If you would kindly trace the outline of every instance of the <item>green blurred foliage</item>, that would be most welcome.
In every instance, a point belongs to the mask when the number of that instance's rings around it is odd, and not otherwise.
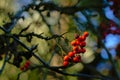
[[[33,46],[34,45],[38,45],[36,50],[34,51],[37,56],[41,58],[48,64],[55,67],[60,66],[62,66],[63,62],[63,56],[67,54],[68,52],[72,50],[72,46],[70,44],[71,41],[75,39],[75,35],[76,33],[82,35],[82,34],[86,28],[89,33],[89,36],[86,41],[88,45],[85,47],[87,51],[86,53],[81,55],[82,56],[84,57],[83,62],[83,63],[92,65],[90,63],[96,59],[94,54],[97,52],[96,45],[97,47],[97,38],[96,34],[88,30],[90,29],[94,30],[95,29],[94,25],[92,28],[91,25],[87,25],[87,22],[83,25],[78,26],[75,22],[75,15],[68,15],[55,11],[45,11],[42,13],[41,14],[36,10],[31,9],[29,10],[24,12],[25,18],[26,19],[19,19],[15,26],[10,33],[13,34],[17,34],[23,29],[29,26],[29,28],[21,34],[26,34],[31,33],[40,34],[45,37],[50,37],[55,34],[59,34],[58,35],[65,33],[62,37],[49,40],[48,41],[46,40],[35,37],[32,37],[31,43],[30,41],[29,43],[25,37],[23,37],[19,38],[19,40],[29,47]],[[78,80],[78,77],[69,76],[63,75],[45,68],[45,66],[42,66],[42,63],[32,56],[29,60],[30,62],[30,68],[32,67],[36,67],[36,68],[28,70],[24,72],[21,71],[20,68],[8,63],[6,63],[5,67],[2,74],[0,76],[0,80],[16,80],[18,77],[19,73],[21,73],[20,77],[19,75],[19,80]],[[0,25],[1,27],[5,24],[10,22],[11,21],[9,16],[8,15],[9,12],[12,13],[16,13],[16,11],[20,8],[15,6],[19,5],[17,4],[11,5],[12,3],[9,1],[11,0],[6,0],[2,2],[2,0],[0,0]],[[87,0],[80,0],[80,2],[78,3],[79,0],[50,0],[52,1],[59,6],[65,7],[70,6],[74,6],[89,7],[92,5],[93,7],[102,4],[102,0],[91,0],[93,1]],[[62,70],[68,73],[74,74],[75,73],[79,73],[86,68],[82,63],[73,64],[67,68],[63,69]],[[100,24],[101,20],[104,16],[101,17],[101,8],[100,10],[96,9],[91,9],[87,12],[91,15],[87,18],[90,18],[90,21],[96,21],[96,23]],[[19,45],[15,48],[17,48],[17,51],[26,51],[26,49],[22,47],[24,46]],[[23,66],[27,60],[23,57],[22,58],[23,60],[20,66]],[[1,61],[0,59],[0,67],[2,67],[4,60],[3,58]],[[101,74],[107,75],[110,73],[107,71],[103,71],[103,73]],[[5,33],[1,30],[0,29],[0,34],[4,34]],[[12,62],[14,57],[12,54],[12,58],[9,60]],[[48,12],[50,12],[50,16],[47,16]],[[78,27],[84,27],[84,29],[80,28],[79,30]],[[47,25],[44,20],[47,20],[45,21],[49,23]],[[8,3],[4,3],[6,2],[10,2],[10,6]],[[10,39],[10,42],[14,41],[12,40],[14,39]],[[118,65],[120,68],[120,64],[118,61]],[[10,11],[8,9],[9,5],[10,7]],[[16,2],[16,0],[12,0],[14,1],[15,4]],[[5,8],[3,4],[7,4],[5,6]],[[98,50],[98,54],[100,51],[101,50]],[[100,14],[97,12],[98,10],[100,13]],[[96,80],[100,80],[98,79],[93,79]],[[42,18],[44,15],[44,19]],[[4,54],[3,57],[5,56]]]

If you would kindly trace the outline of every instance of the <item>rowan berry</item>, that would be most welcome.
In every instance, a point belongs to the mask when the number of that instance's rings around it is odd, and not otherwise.
[[[89,34],[86,30],[83,34],[83,36],[87,37]]]
[[[86,37],[84,36],[79,36],[78,40],[79,42],[84,41],[85,41]]]
[[[68,55],[70,57],[72,57],[76,54],[73,52],[69,52]]]
[[[68,61],[69,60],[69,56],[67,55],[65,56],[64,57],[64,61]]]
[[[80,42],[80,47],[85,47],[86,46],[86,42],[85,41],[81,41],[83,42]]]
[[[76,46],[78,46],[80,42],[77,40],[76,41]]]
[[[71,45],[74,46],[76,46],[76,40],[72,40],[74,41],[71,41]]]
[[[30,65],[30,61],[26,61],[24,65],[20,67],[21,72],[22,71],[28,69]]]
[[[80,62],[80,58],[81,60],[80,56],[76,56],[74,57],[73,58],[73,62],[78,63],[76,62]]]
[[[64,67],[68,66],[69,62],[68,61],[64,61],[63,64]]]
[[[76,52],[78,54],[82,52],[81,49],[82,48],[78,48]]]
[[[21,68],[20,66],[20,70],[23,71],[26,69],[22,66]]]
[[[78,48],[78,46],[74,46],[72,47],[73,51],[76,51]]]
[[[84,32],[82,36],[79,36],[77,33],[75,36],[75,40],[71,41],[72,49],[73,50],[69,52],[68,55],[64,56],[64,60],[63,65],[64,67],[68,66],[69,62],[73,61],[74,62],[76,63],[81,61],[81,58],[80,53],[82,53],[86,52],[86,49],[82,48],[86,46],[85,38],[86,40],[86,37],[90,34],[88,32]]]
[[[30,61],[26,61],[26,63],[24,64],[30,65]]]
[[[80,48],[78,46],[74,46],[73,49],[74,52],[77,53],[79,52]]]
[[[24,67],[26,69],[28,69],[29,65],[27,64],[25,64]]]
[[[86,52],[86,49],[85,48],[81,48],[81,52],[84,53]]]
[[[116,32],[116,34],[120,34],[120,29],[117,29]]]

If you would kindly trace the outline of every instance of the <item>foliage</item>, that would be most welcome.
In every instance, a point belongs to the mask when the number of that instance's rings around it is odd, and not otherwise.
[[[87,79],[94,80],[120,80],[120,64],[119,59],[120,61],[120,53],[119,49],[120,45],[120,7],[119,5],[120,1],[116,0],[92,0],[94,1],[86,0],[10,0],[0,0],[0,58],[0,80],[89,80]],[[81,37],[85,37],[85,39],[81,41]],[[84,51],[80,51],[84,49]]]

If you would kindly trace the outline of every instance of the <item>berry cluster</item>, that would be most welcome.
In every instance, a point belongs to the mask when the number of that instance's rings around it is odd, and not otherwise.
[[[111,10],[113,10],[115,16],[120,17],[119,13],[120,9],[120,4],[119,6],[120,0],[108,0],[106,1],[114,3],[110,6]]]
[[[108,24],[102,22],[100,25],[101,29],[100,29],[104,39],[106,36],[107,35],[111,33],[112,34],[120,34],[120,30],[115,23],[116,22],[110,21],[109,20]]]
[[[23,71],[28,69],[30,65],[30,61],[26,61],[24,65],[20,67],[20,70]]]
[[[86,41],[85,43],[86,37],[90,34],[88,32],[84,32],[83,35],[77,35],[75,36],[75,40],[71,41],[72,49],[72,51],[68,52],[68,53],[65,57],[64,55],[64,60],[63,65],[64,67],[68,66],[69,62],[77,63],[81,61],[81,57],[80,53],[85,53],[86,51],[86,49],[84,48],[86,45]]]

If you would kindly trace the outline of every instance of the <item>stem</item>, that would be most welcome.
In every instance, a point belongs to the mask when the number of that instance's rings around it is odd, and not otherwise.
[[[45,69],[46,68],[61,74],[63,75],[70,76],[82,77],[93,78],[104,80],[110,80],[112,79],[105,78],[101,76],[97,76],[85,74],[79,73],[81,74],[74,74],[76,73],[71,74],[63,71],[61,70],[59,70],[59,68],[52,67],[48,65],[46,65],[45,62],[42,62],[43,63],[45,64]],[[33,56],[41,62],[41,61],[41,60],[38,56],[34,54]]]
[[[102,42],[103,47],[106,51],[108,55],[110,61],[116,74],[118,80],[120,80],[120,74],[118,68],[117,68],[115,60],[113,59],[111,54]]]
[[[102,46],[106,51],[108,55],[109,59],[109,60],[111,63],[116,75],[117,79],[120,80],[120,75],[118,69],[117,71],[117,67],[115,61],[113,59],[111,54],[106,47],[102,41],[101,34],[100,36],[99,30],[97,30],[93,28],[90,29],[90,30],[95,32],[97,34],[98,38],[99,40],[100,38],[100,44],[101,42]],[[90,23],[90,19],[88,15],[84,12],[81,13],[85,13],[84,14],[88,21],[88,23],[90,26],[94,26]]]
[[[2,73],[5,67],[6,63],[8,59],[8,51],[5,51],[6,55],[5,53],[5,58],[1,69],[0,70],[0,75]],[[9,48],[10,42],[9,43],[10,40],[7,36],[6,38],[6,43],[8,48]]]

